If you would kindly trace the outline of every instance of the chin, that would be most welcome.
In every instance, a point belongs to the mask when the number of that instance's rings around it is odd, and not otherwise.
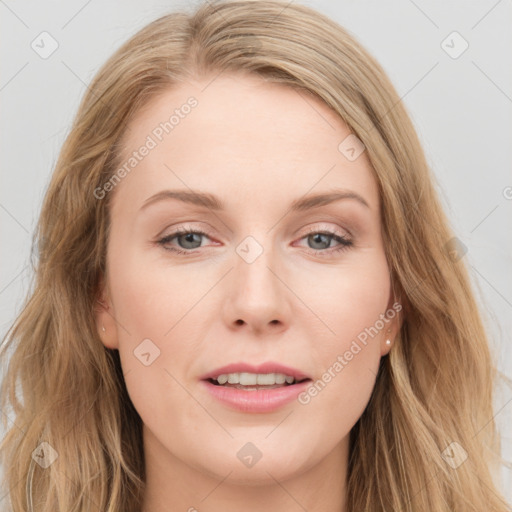
[[[307,439],[299,443],[300,449],[295,443],[289,444],[282,438],[265,442],[264,437],[251,436],[247,435],[242,442],[239,437],[235,440],[230,440],[229,445],[218,445],[218,450],[212,450],[210,445],[194,454],[194,461],[185,459],[184,462],[218,481],[225,479],[230,483],[238,485],[253,486],[271,485],[297,476],[306,471],[315,464],[316,458],[313,453],[308,455],[304,450]],[[265,435],[266,437],[271,429],[266,429]],[[253,438],[253,442],[244,440]],[[208,452],[208,457],[203,456]]]
[[[280,482],[285,481],[304,472],[307,468],[291,463],[284,455],[277,464],[275,458],[264,462],[262,458],[256,465],[251,468],[242,467],[244,465],[235,463],[227,464],[220,471],[218,467],[214,468],[208,468],[207,472],[211,474],[215,479],[220,480],[226,478],[226,482],[236,485],[256,487],[263,486],[274,485],[276,480]]]

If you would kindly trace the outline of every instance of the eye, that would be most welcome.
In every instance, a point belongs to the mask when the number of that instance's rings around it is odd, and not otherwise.
[[[314,247],[309,247],[307,251],[315,255],[328,256],[333,253],[348,249],[353,245],[353,241],[346,236],[334,231],[326,230],[321,230],[313,228],[304,236],[299,239],[301,240],[306,239]],[[201,237],[205,237],[210,238],[207,232],[196,229],[190,229],[181,227],[155,242],[160,245],[166,250],[182,255],[190,254],[196,249],[201,248]],[[180,247],[170,245],[175,238],[178,242]],[[337,247],[330,247],[333,240],[339,244]]]
[[[353,246],[353,241],[346,236],[336,232],[328,230],[318,230],[318,228],[312,228],[305,236],[301,238],[301,240],[306,239],[313,247],[308,251],[315,255],[326,256],[332,255],[334,253],[345,250]],[[336,247],[329,247],[334,239],[339,245]]]
[[[194,229],[179,228],[172,233],[158,240],[156,242],[167,250],[180,254],[185,254],[189,253],[193,250],[199,248],[201,245],[201,237],[208,237],[208,234],[200,230]],[[170,242],[176,238],[183,246],[184,250],[175,247],[169,246]]]

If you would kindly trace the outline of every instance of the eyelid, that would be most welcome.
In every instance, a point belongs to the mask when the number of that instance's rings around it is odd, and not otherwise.
[[[192,226],[180,226],[173,229],[168,234],[161,234],[157,236],[155,242],[158,243],[162,243],[162,240],[168,239],[173,239],[183,234],[195,233],[208,238],[212,241],[213,237],[206,229],[200,228],[196,228]],[[164,233],[167,231],[164,229]]]
[[[176,227],[169,226],[164,229],[161,233],[156,236],[156,239],[160,239],[169,236],[175,236],[183,233],[194,232],[201,233],[209,237],[213,236],[209,229],[202,227],[192,225],[185,222],[180,224]]]
[[[320,227],[322,223],[317,223],[308,227],[306,232],[303,236],[307,235],[311,233],[315,233],[319,232],[326,231],[333,233],[344,238],[352,238],[352,235],[348,229],[342,227],[342,232],[338,226],[334,227]]]

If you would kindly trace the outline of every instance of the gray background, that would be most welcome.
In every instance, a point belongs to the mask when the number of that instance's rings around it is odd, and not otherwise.
[[[411,0],[363,1],[301,0],[342,24],[377,58],[389,75],[411,115],[437,179],[441,197],[458,238],[469,249],[465,256],[492,341],[497,363],[502,371],[512,377],[512,172],[512,60],[511,0],[482,0],[415,2]],[[2,137],[1,142],[2,168],[0,194],[0,330],[3,335],[19,311],[31,279],[29,263],[31,239],[43,195],[60,149],[87,85],[101,65],[120,45],[140,28],[159,16],[180,7],[190,7],[198,2],[114,0],[23,1],[0,0],[1,63],[0,88]],[[503,385],[498,388],[495,406],[496,418],[503,437],[503,457],[512,462],[512,388]],[[44,30],[58,42],[58,49],[47,58],[42,58],[30,45],[40,44]],[[512,502],[512,470],[512,465],[500,474],[508,499]],[[465,40],[469,46],[460,56]],[[451,35],[456,30],[464,40]]]

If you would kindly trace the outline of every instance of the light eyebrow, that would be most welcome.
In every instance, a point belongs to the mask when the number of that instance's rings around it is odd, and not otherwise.
[[[139,209],[142,210],[154,203],[164,200],[175,199],[180,201],[198,206],[202,206],[212,210],[219,211],[224,209],[222,202],[217,196],[210,194],[196,191],[178,190],[165,190],[157,193],[147,199]]]
[[[368,202],[360,195],[352,191],[346,190],[333,190],[335,191],[306,196],[293,201],[290,207],[291,211],[302,211],[326,205],[336,201],[347,199],[353,199],[370,209]]]
[[[150,205],[163,200],[173,199],[198,206],[202,206],[214,211],[224,211],[225,207],[222,201],[216,196],[212,194],[197,191],[183,190],[165,190],[157,193],[147,199],[140,208],[141,211]],[[310,195],[294,200],[290,206],[290,211],[304,211],[326,205],[336,201],[347,199],[353,199],[370,209],[368,202],[361,196],[353,191],[345,190],[333,190],[333,191]]]

